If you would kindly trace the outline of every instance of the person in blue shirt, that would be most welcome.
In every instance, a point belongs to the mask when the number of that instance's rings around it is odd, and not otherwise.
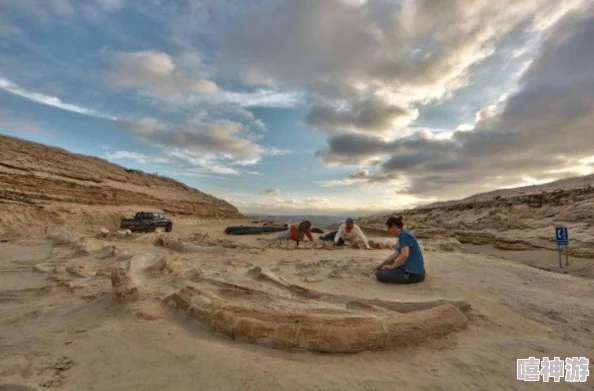
[[[376,268],[376,277],[380,282],[405,284],[422,282],[425,278],[424,262],[422,252],[418,242],[414,234],[410,231],[404,229],[402,217],[390,216],[386,222],[387,230],[392,234],[399,237],[395,252]]]

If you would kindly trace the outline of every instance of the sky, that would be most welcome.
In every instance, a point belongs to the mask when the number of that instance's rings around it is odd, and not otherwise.
[[[594,173],[594,3],[590,0],[323,0],[0,0],[0,133],[107,159],[119,165],[171,177],[233,203],[242,213],[277,214],[362,215],[402,209],[501,188],[544,183],[561,178]]]

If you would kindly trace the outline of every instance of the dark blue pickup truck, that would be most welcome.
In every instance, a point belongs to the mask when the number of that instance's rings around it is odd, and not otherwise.
[[[166,232],[171,232],[173,225],[172,221],[161,214],[150,212],[138,212],[133,219],[125,218],[121,220],[120,229],[128,229],[134,232],[154,232],[158,228],[164,228]]]

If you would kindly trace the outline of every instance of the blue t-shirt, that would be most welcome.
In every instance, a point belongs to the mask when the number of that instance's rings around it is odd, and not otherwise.
[[[424,273],[424,262],[422,253],[418,242],[416,238],[413,233],[407,230],[403,230],[400,234],[398,238],[398,243],[396,249],[400,254],[402,247],[409,247],[409,255],[406,261],[399,267],[408,273],[413,274],[420,274]]]

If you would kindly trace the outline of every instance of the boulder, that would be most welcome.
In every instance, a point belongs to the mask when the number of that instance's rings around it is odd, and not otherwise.
[[[122,301],[134,301],[139,298],[139,294],[138,287],[134,283],[130,277],[127,270],[124,268],[118,268],[111,271],[111,281],[113,289],[114,300],[119,302]]]

